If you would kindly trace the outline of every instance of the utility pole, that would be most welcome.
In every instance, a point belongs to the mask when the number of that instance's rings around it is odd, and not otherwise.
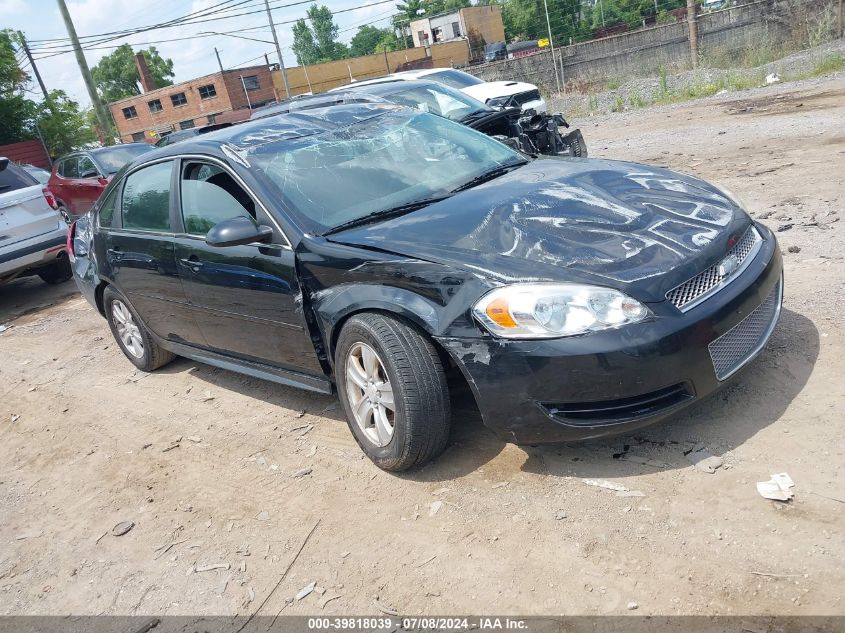
[[[48,98],[48,93],[39,71],[32,56],[24,35],[21,31],[17,32],[19,42],[25,53],[33,70],[35,76],[46,101]]]
[[[689,33],[689,39],[691,59],[693,68],[697,68],[699,59],[698,32],[696,17],[696,7],[695,0],[687,0],[687,17]]]
[[[291,96],[288,84],[286,69],[284,63],[283,58],[276,31],[273,21],[271,11],[269,5],[269,1],[265,0],[265,6],[269,24],[271,29],[276,50],[279,59],[280,69],[287,97],[289,99]]]
[[[92,77],[81,47],[72,21],[68,10],[64,0],[57,0],[61,14],[73,46],[76,58],[82,77],[87,89],[98,122],[101,128],[106,146],[112,144],[111,133],[110,135],[111,127],[103,105],[96,91]]]
[[[555,56],[554,46],[550,24],[550,20],[548,10],[547,0],[544,0],[545,13],[547,22],[549,44],[552,56],[552,63],[554,68],[557,90],[558,94],[561,94],[561,89],[560,78]]]
[[[218,50],[215,46],[214,51],[217,59],[219,68],[220,68],[220,72],[223,73],[224,71]]]

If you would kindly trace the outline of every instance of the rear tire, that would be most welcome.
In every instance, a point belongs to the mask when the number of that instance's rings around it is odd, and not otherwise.
[[[58,257],[56,261],[48,266],[41,268],[38,272],[38,276],[46,283],[54,285],[68,281],[73,275],[71,264],[66,254],[62,253]]]
[[[172,361],[176,357],[173,353],[163,348],[156,343],[149,331],[125,298],[111,286],[107,286],[104,291],[103,296],[106,317],[113,335],[116,341],[128,359],[139,369],[146,372],[152,371]]]
[[[335,372],[339,395],[351,431],[362,450],[382,470],[397,472],[423,465],[442,453],[448,441],[450,424],[450,401],[444,370],[438,354],[431,341],[414,328],[397,319],[377,313],[363,313],[352,317],[343,327],[339,337],[335,357]]]

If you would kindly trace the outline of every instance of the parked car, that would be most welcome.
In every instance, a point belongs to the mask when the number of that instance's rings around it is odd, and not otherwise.
[[[64,241],[68,227],[62,219],[48,190],[24,169],[4,157],[0,157],[0,285],[22,276],[37,274],[46,282],[53,284],[68,280],[72,277]]]
[[[364,452],[383,470],[402,470],[426,463],[445,448],[450,428],[450,377],[469,386],[486,425],[505,441],[528,444],[586,439],[630,431],[665,418],[717,390],[762,350],[778,320],[782,294],[782,259],[773,233],[751,219],[734,196],[699,179],[657,167],[597,159],[528,158],[481,133],[438,116],[382,103],[361,103],[304,111],[253,121],[143,155],[114,180],[93,211],[70,227],[75,277],[83,294],[105,318],[124,354],[139,370],[152,371],[179,355],[254,376],[325,393],[337,391],[352,433]]]
[[[488,62],[507,59],[508,55],[506,44],[501,41],[499,42],[495,42],[485,45],[484,50],[484,60]]]
[[[147,143],[131,143],[76,152],[66,155],[55,161],[48,184],[49,188],[56,198],[62,213],[73,219],[89,211],[117,171],[123,166],[143,154],[150,151],[154,148]]]
[[[353,82],[357,86],[394,81],[411,81],[421,79],[435,81],[464,92],[470,96],[492,107],[519,107],[524,110],[530,109],[540,113],[546,111],[546,104],[536,85],[514,81],[499,81],[487,82],[465,72],[456,69],[434,68],[399,72],[375,79]],[[341,86],[328,92],[344,91],[348,86]]]
[[[306,98],[300,97],[266,106],[253,112],[251,120],[294,111],[312,109],[343,103],[353,103],[386,101],[445,117],[491,136],[526,154],[583,157],[587,157],[587,146],[579,128],[561,135],[560,127],[570,128],[562,114],[538,114],[531,111],[524,112],[517,108],[492,108],[458,90],[433,81],[418,80],[388,82],[362,85],[352,84],[344,91],[333,92]]]
[[[192,128],[172,132],[162,137],[155,143],[155,147],[162,147],[194,137],[198,135],[203,134],[230,126],[233,124],[228,122]]]

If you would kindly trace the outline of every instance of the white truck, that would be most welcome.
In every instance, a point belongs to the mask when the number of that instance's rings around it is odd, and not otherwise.
[[[22,276],[37,274],[45,283],[56,284],[68,280],[72,275],[66,244],[68,225],[62,218],[50,191],[25,170],[4,157],[0,157],[0,285]]]

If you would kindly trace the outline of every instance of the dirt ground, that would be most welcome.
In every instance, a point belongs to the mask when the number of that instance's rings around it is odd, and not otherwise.
[[[842,207],[845,197],[845,78],[840,76],[579,122],[594,156],[630,159],[677,168],[722,183],[743,198],[753,214],[778,231],[785,258],[786,291],[783,317],[766,351],[731,387],[672,421],[628,437],[576,446],[528,448],[502,444],[486,431],[469,403],[458,406],[449,449],[435,464],[401,477],[381,472],[360,454],[333,397],[314,395],[180,359],[152,375],[137,373],[112,340],[106,324],[76,293],[72,283],[50,288],[35,278],[0,287],[0,434],[0,614],[248,614],[261,604],[318,520],[315,531],[262,613],[274,614],[313,580],[318,589],[286,607],[284,614],[378,614],[381,607],[405,614],[505,613],[516,614],[845,614],[845,450],[845,353],[841,302],[845,288]],[[754,483],[786,471],[796,483],[792,503],[769,502],[758,495]],[[684,453],[700,443],[724,462],[713,474],[695,470]],[[645,496],[622,496],[582,480],[609,480]],[[109,532],[124,520],[135,524],[123,537]]]

